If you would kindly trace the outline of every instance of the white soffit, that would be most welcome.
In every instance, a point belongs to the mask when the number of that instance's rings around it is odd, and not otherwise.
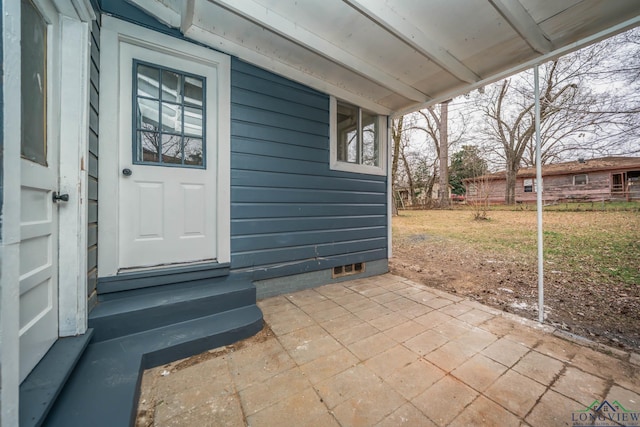
[[[304,84],[382,114],[402,114],[453,97],[530,67],[534,64],[591,44],[640,24],[640,0],[445,0],[437,1],[403,0],[128,0],[160,21],[174,27],[180,27],[185,36]]]

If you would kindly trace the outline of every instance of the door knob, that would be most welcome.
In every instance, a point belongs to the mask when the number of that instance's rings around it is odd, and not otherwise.
[[[69,195],[67,194],[60,194],[56,192],[53,192],[52,197],[53,202],[56,203],[61,201],[66,202],[70,201],[69,200]]]
[[[131,176],[132,174],[132,173],[131,169],[127,168],[125,168],[122,170],[122,174],[125,176]]]

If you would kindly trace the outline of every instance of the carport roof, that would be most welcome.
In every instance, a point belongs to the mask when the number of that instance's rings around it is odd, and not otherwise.
[[[442,101],[528,68],[535,64],[593,43],[638,25],[640,21],[640,0],[287,0],[128,0],[157,19],[180,30],[187,37],[319,90],[383,114],[398,114],[414,111],[431,103]]]

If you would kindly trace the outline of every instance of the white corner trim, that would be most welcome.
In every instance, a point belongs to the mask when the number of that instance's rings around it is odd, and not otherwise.
[[[118,31],[111,30],[110,21],[113,19],[103,15],[100,36],[100,63],[114,67],[111,72],[104,71],[100,73],[100,87],[99,108],[100,114],[98,166],[100,187],[99,192],[99,200],[114,201],[119,198],[117,182],[119,170],[117,170],[118,152],[116,142],[118,137],[119,117],[117,113],[118,97],[117,91],[118,85]],[[114,275],[117,271],[117,252],[118,242],[117,238],[118,226],[117,211],[108,210],[98,201],[98,273],[104,275]],[[105,141],[112,141],[108,148]]]
[[[87,265],[88,167],[90,59],[90,37],[89,24],[63,16],[60,20],[60,58],[63,69],[60,78],[60,163],[59,192],[69,194],[69,202],[59,205],[59,293],[59,336],[73,336],[87,332]]]
[[[392,227],[393,211],[393,193],[392,170],[392,161],[387,161],[387,218],[388,248],[387,258],[391,260],[393,253],[392,247],[393,239]],[[387,140],[385,146],[388,160],[392,158],[392,143],[390,118],[387,118],[387,133],[386,131]]]
[[[231,77],[230,57],[223,55],[227,59],[222,66],[218,67],[218,99],[216,107],[218,116],[217,155],[217,187],[216,191],[217,197],[217,259],[219,263],[230,263],[231,259],[230,239],[231,235],[231,202],[230,198],[231,188]]]
[[[20,39],[21,34],[20,23],[21,2],[17,0],[4,0],[0,6],[3,31],[1,35],[2,39],[3,89],[3,122],[1,127],[3,146],[3,155],[0,160],[3,164],[1,169],[3,186],[2,227],[0,243],[0,317],[0,402],[0,426],[17,426],[19,422],[19,340],[20,318],[19,308],[20,244],[20,221],[21,199],[20,192],[21,160],[20,148],[21,128],[21,109],[14,106],[21,96]]]

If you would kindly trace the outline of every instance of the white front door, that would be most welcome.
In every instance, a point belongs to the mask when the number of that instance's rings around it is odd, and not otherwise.
[[[55,82],[59,79],[57,55],[58,44],[55,35],[58,29],[57,14],[48,2],[35,3],[30,0],[22,0],[21,15],[22,40],[21,53],[21,104],[22,114],[20,195],[21,199],[20,231],[21,235],[19,277],[20,286],[19,327],[20,359],[19,376],[21,382],[45,354],[58,337],[58,202],[54,202],[53,197],[58,188],[59,160],[59,146],[55,106],[60,96]]]
[[[207,106],[215,105],[218,95],[216,68],[179,55],[163,52],[123,41],[120,46],[119,71],[119,114],[120,118],[118,180],[119,189],[118,214],[118,268],[120,272],[129,269],[167,266],[185,263],[217,260],[216,228],[217,129],[216,112]],[[111,202],[100,199],[101,204]]]

